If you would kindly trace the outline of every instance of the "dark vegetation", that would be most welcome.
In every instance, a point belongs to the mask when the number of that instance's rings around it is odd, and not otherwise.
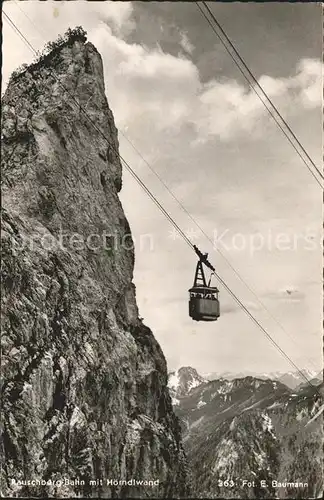
[[[35,62],[29,65],[28,64],[24,64],[19,67],[11,74],[10,81],[15,81],[23,74],[27,71],[32,72],[37,69],[41,66],[48,66],[50,61],[52,61],[55,56],[58,56],[62,48],[72,46],[75,41],[79,41],[84,42],[87,40],[87,34],[85,30],[80,26],[73,29],[69,28],[63,36],[60,35],[54,42],[48,42],[45,46],[42,52],[37,53],[37,58]]]

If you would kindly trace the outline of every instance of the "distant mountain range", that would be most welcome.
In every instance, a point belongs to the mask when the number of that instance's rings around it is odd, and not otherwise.
[[[323,392],[323,383],[313,388],[309,384],[294,391],[278,380],[265,379],[248,376],[227,380],[223,378],[216,380],[209,380],[203,377],[192,367],[184,367],[169,374],[169,389],[172,396],[175,411],[180,420],[185,448],[191,469],[197,498],[319,498],[323,491],[322,470],[322,415],[323,407],[318,392]],[[292,484],[280,487],[279,483],[288,483]]]
[[[313,385],[317,385],[321,383],[323,379],[323,373],[318,371],[305,369],[299,373],[298,371],[280,372],[279,371],[266,373],[249,372],[249,371],[240,373],[230,372],[210,373],[204,377],[209,380],[224,379],[230,380],[238,378],[243,378],[247,376],[250,376],[261,379],[268,379],[275,380],[279,381],[287,386],[292,389],[296,388],[302,384],[307,383],[307,380],[311,381]]]

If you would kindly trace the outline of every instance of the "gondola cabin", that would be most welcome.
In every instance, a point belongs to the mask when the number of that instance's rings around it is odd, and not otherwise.
[[[220,314],[219,308],[218,291],[217,287],[208,287],[199,286],[193,287],[189,290],[190,297],[189,302],[189,314],[192,319],[198,321],[216,321]]]
[[[192,319],[196,321],[216,321],[220,314],[220,309],[218,297],[219,290],[215,287],[210,287],[210,282],[207,284],[204,273],[203,264],[204,263],[210,267],[210,265],[207,260],[207,255],[203,256],[199,251],[200,259],[197,264],[193,287],[189,289],[189,314]]]

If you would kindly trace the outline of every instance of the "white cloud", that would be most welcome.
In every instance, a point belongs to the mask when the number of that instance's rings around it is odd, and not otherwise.
[[[190,41],[186,32],[180,32],[180,44],[183,50],[187,53],[191,55],[193,52],[195,48],[193,44]]]
[[[199,89],[199,76],[197,67],[189,60],[164,53],[160,48],[150,49],[138,44],[130,44],[116,37],[108,26],[102,24],[91,38],[93,42],[103,54],[107,91],[111,103],[114,109],[117,122],[122,127],[136,125],[137,128],[140,121],[152,124],[156,130],[161,130],[180,126],[190,119],[190,101]]]
[[[38,5],[32,2],[21,7],[7,5],[6,9],[21,29],[39,50],[48,39],[54,39],[68,28],[81,24],[88,32],[88,36],[102,54],[105,68],[107,94],[119,127],[129,127],[131,136],[135,129],[149,132],[153,135],[162,132],[177,133],[184,127],[189,127],[194,133],[193,144],[215,137],[227,141],[242,135],[255,139],[263,135],[269,122],[267,110],[252,90],[234,80],[210,81],[202,84],[198,69],[193,62],[181,54],[176,56],[163,52],[161,48],[149,48],[139,44],[125,42],[125,35],[134,29],[133,8],[131,2],[114,2],[96,3],[80,2],[77,10],[70,2],[50,2]],[[288,78],[276,78],[266,75],[261,76],[259,83],[285,116],[292,116],[321,105],[322,97],[321,86],[323,63],[314,59],[302,59],[296,69],[296,74]],[[14,36],[5,24],[4,38],[5,46],[5,76],[17,66],[31,58],[21,46],[22,42],[10,43]],[[180,32],[180,44],[187,53],[191,53],[193,48],[185,32]],[[55,8],[56,16],[49,16],[50,11]]]
[[[322,106],[323,71],[324,65],[317,60],[311,59],[304,59],[300,61],[298,68],[298,73],[296,77],[296,85],[301,88],[301,96],[304,107],[315,107]]]
[[[110,27],[102,25],[96,31],[92,38],[104,57],[108,94],[115,111],[115,115],[120,127],[147,127],[152,133],[164,130],[178,131],[184,126],[191,126],[196,132],[196,141],[203,142],[214,136],[226,141],[243,134],[253,134],[254,139],[263,134],[261,125],[267,126],[269,116],[266,109],[253,90],[233,80],[201,82],[198,69],[192,61],[181,55],[176,56],[163,52],[161,48],[151,49],[142,45],[128,43],[115,36]],[[296,70],[296,74],[288,78],[276,78],[266,75],[261,76],[259,83],[273,100],[284,116],[295,116],[310,108],[321,106],[321,83],[322,63],[318,60],[307,59],[301,61]]]
[[[199,97],[200,102],[197,127],[201,141],[205,140],[210,136],[217,136],[222,139],[227,140],[243,132],[252,133],[257,137],[261,135],[260,121],[269,116],[265,106],[262,101],[266,102],[266,99],[258,88],[256,89],[261,97],[261,100],[252,89],[247,89],[232,79],[226,82],[211,81],[203,87]],[[258,82],[283,116],[293,116],[303,112],[307,109],[321,106],[322,98],[321,94],[323,65],[319,60],[311,59],[302,59],[296,69],[296,74],[288,78],[276,78],[266,75],[261,76]]]
[[[123,36],[128,33],[135,29],[135,22],[132,18],[133,11],[133,7],[131,2],[106,2],[103,9],[101,5],[100,14],[100,20],[106,20],[110,25],[111,21],[113,26],[119,36]]]
[[[276,291],[272,291],[268,293],[265,294],[265,298],[273,300],[276,301],[280,300],[281,301],[291,302],[292,301],[298,301],[298,302],[304,299],[305,297],[304,293],[292,286],[287,286],[287,288],[281,288],[280,290]]]
[[[302,59],[297,66],[295,75],[288,78],[274,78],[267,76],[262,76],[259,81],[262,88],[272,97],[278,97],[283,98],[289,94],[295,96],[297,102],[300,100],[303,107],[310,108],[321,106],[322,102],[322,95],[321,91],[322,87],[323,65],[319,60],[313,59]]]

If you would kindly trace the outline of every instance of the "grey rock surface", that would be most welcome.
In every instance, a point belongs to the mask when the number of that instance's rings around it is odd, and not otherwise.
[[[118,197],[122,184],[122,167],[118,155],[117,129],[105,95],[102,60],[94,46],[82,40],[74,40],[49,54],[45,60],[31,66],[10,82],[2,103],[2,341],[2,436],[1,451],[3,462],[1,485],[2,496],[64,497],[75,496],[180,498],[188,495],[187,466],[181,442],[180,426],[173,412],[167,385],[166,361],[159,345],[149,328],[139,319],[133,282],[134,254],[130,229]],[[88,116],[109,139],[112,148],[90,123]],[[155,481],[154,485],[126,484],[129,480]],[[27,480],[47,481],[46,485],[22,484]],[[87,118],[78,103],[87,111]],[[89,483],[98,479],[98,485]]]

